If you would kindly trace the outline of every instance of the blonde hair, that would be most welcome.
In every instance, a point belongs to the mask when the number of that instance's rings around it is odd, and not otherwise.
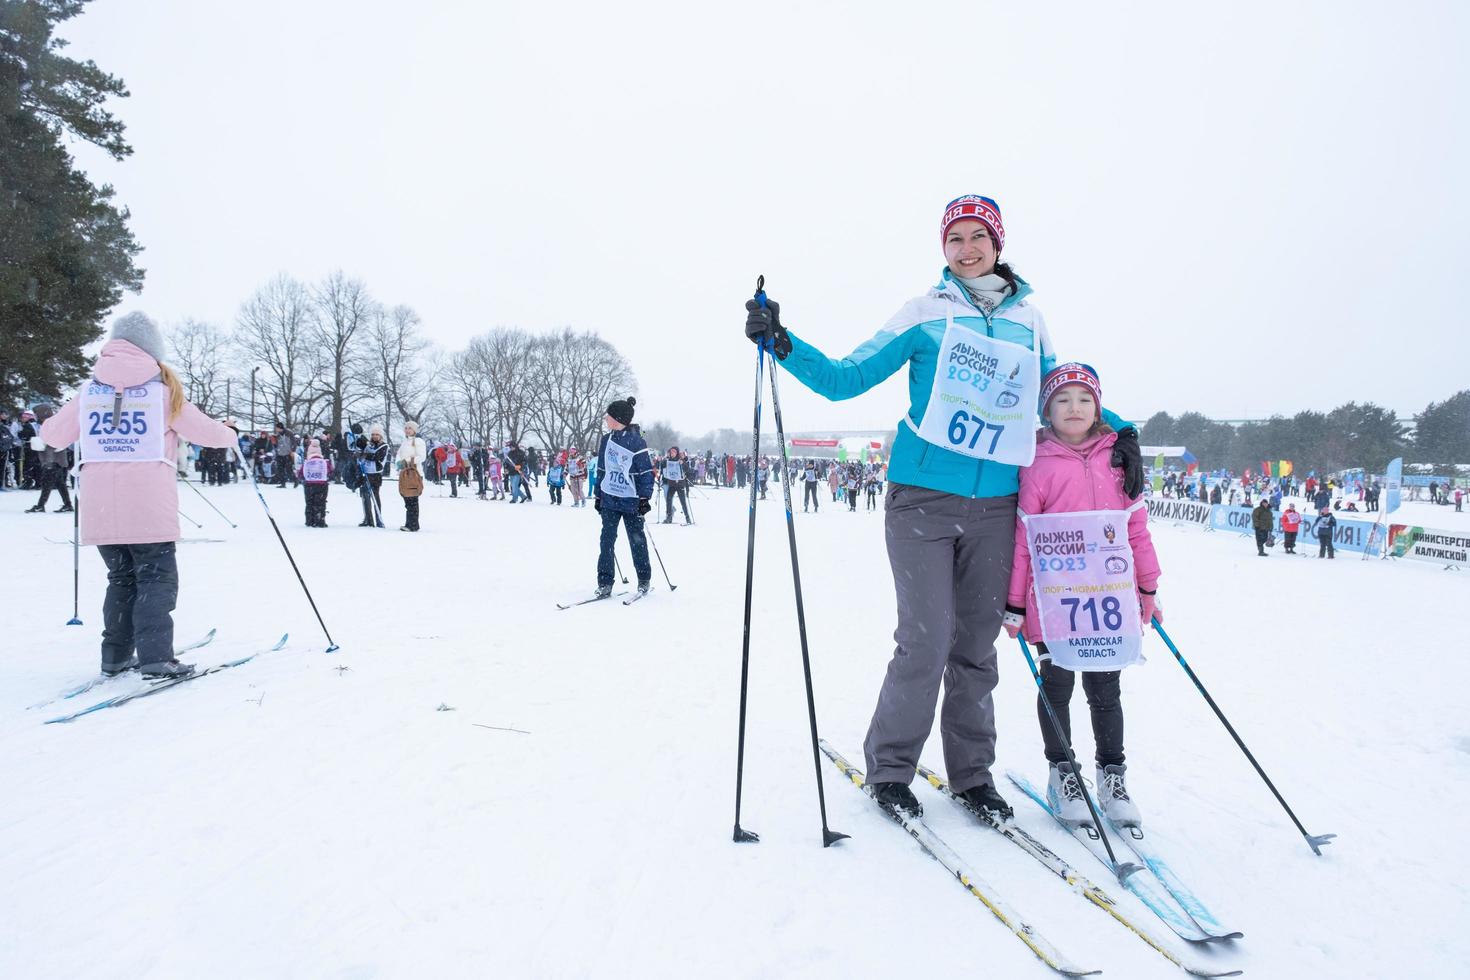
[[[169,391],[167,416],[171,424],[181,412],[186,400],[184,389],[176,373],[166,364],[159,362],[160,379],[165,384]]]

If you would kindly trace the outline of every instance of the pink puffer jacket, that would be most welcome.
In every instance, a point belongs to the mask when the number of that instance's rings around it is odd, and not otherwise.
[[[1075,447],[1059,441],[1049,428],[1039,434],[1034,464],[1021,469],[1012,574],[1006,603],[1027,609],[1023,634],[1031,643],[1041,640],[1039,615],[1035,602],[1030,554],[1021,513],[1034,514],[1104,510],[1126,510],[1135,503],[1124,494],[1122,471],[1110,465],[1111,449],[1117,438],[1116,432],[1096,436]],[[1139,588],[1155,591],[1161,571],[1147,526],[1147,509],[1141,506],[1128,517],[1128,535],[1134,558],[1135,583]]]
[[[203,447],[222,448],[237,446],[235,431],[209,418],[187,401],[177,418],[173,420],[163,442],[168,461],[143,463],[89,462],[82,467],[79,486],[81,543],[86,545],[139,544],[177,541],[180,536],[176,465],[175,460],[179,437]],[[111,340],[104,346],[92,373],[97,380],[114,387],[139,386],[159,376],[159,362],[126,340]],[[50,447],[65,447],[80,439],[79,398],[74,397],[42,426],[40,434]]]

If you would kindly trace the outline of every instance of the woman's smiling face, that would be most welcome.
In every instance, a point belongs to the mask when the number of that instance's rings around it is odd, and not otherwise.
[[[945,234],[944,251],[949,268],[955,275],[965,278],[974,278],[989,274],[994,271],[998,256],[988,228],[984,223],[976,219],[963,219],[953,223]]]

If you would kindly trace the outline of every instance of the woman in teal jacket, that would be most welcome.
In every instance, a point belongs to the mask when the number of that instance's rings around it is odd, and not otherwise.
[[[946,690],[941,716],[941,733],[950,786],[969,802],[1009,818],[1012,810],[996,790],[990,770],[994,760],[995,734],[992,693],[998,677],[995,641],[1000,629],[1012,562],[1019,469],[1033,460],[1040,378],[1055,365],[1056,356],[1041,313],[1029,300],[1032,288],[999,258],[1005,239],[999,207],[992,199],[968,194],[947,205],[940,225],[946,268],[938,285],[905,304],[874,337],[843,359],[832,359],[782,326],[778,303],[747,301],[747,337],[768,342],[785,367],[806,386],[832,400],[855,397],[908,365],[910,409],[897,428],[885,506],[885,535],[897,596],[896,646],[865,741],[867,779],[881,802],[919,814],[923,810],[908,787],[932,727],[941,679]],[[1132,497],[1141,493],[1143,475],[1135,428],[1106,411],[1107,421],[1121,434],[1111,462],[1125,470],[1125,488]]]

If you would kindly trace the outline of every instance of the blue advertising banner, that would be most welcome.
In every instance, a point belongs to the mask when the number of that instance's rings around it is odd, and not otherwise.
[[[1377,536],[1373,534],[1374,522],[1345,518],[1341,512],[1334,512],[1338,522],[1333,537],[1334,546],[1337,550],[1374,555],[1381,554],[1385,536],[1383,526],[1379,524]],[[1215,531],[1228,531],[1244,535],[1253,535],[1252,508],[1243,506],[1212,505],[1209,524]],[[1316,541],[1316,515],[1305,512],[1299,538],[1302,546]],[[1273,531],[1280,536],[1280,511],[1273,511]]]
[[[1388,465],[1385,478],[1385,513],[1391,514],[1399,508],[1401,500],[1402,474],[1403,461],[1401,457],[1392,460]]]

